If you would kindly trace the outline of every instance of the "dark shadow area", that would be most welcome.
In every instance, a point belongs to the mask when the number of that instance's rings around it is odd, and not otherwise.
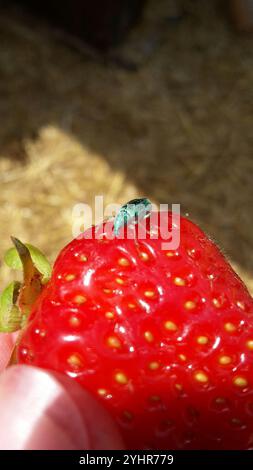
[[[121,43],[126,38],[128,31],[141,19],[141,15],[146,0],[97,0],[93,1],[73,0],[54,0],[53,2],[49,0],[38,1],[28,0],[14,0],[18,5],[27,7],[33,13],[41,18],[46,18],[52,26],[61,27],[66,31],[86,41],[99,49],[104,51],[113,46]],[[13,4],[13,0],[8,2]]]
[[[217,240],[232,259],[251,275],[253,274],[253,241],[252,218],[253,186],[252,182],[253,166],[252,150],[253,146],[252,120],[253,84],[253,42],[249,37],[237,37],[210,1],[184,1],[187,13],[181,21],[174,21],[166,11],[166,1],[160,0],[150,4],[147,20],[151,26],[147,33],[144,22],[117,53],[128,57],[146,55],[140,67],[134,72],[92,58],[65,45],[35,20],[33,26],[19,19],[15,13],[4,10],[0,20],[0,153],[10,159],[15,159],[26,166],[26,142],[37,139],[43,126],[52,125],[75,137],[84,147],[106,159],[112,169],[123,172],[142,194],[150,197],[156,202],[182,204],[182,208]],[[73,155],[73,164],[82,170],[81,160]],[[156,27],[163,24],[163,30]]]

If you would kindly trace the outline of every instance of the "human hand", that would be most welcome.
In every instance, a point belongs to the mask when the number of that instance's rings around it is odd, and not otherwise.
[[[58,373],[54,373],[29,366],[17,365],[6,368],[15,342],[15,335],[0,334],[0,414],[1,418],[0,435],[0,449],[58,449],[62,450],[89,449],[120,449],[124,448],[123,442],[114,422],[103,407],[87,392],[71,379]]]

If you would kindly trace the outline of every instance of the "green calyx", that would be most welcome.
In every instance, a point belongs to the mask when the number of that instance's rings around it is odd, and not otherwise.
[[[145,198],[138,198],[140,199],[135,199],[128,202],[127,204],[123,205],[115,218],[114,225],[114,233],[116,237],[117,237],[121,228],[132,222],[136,223],[140,220],[149,216],[152,209],[152,204],[149,199]]]
[[[6,333],[11,333],[21,328],[23,316],[21,312],[16,304],[21,287],[21,283],[14,281],[8,286],[4,290],[0,296],[0,331]]]
[[[14,242],[14,247],[12,247],[5,253],[4,257],[4,261],[7,266],[12,269],[23,271],[23,266],[21,258],[22,254],[20,256],[20,248],[22,249],[21,253],[26,251],[22,248],[24,245],[27,249],[35,266],[40,273],[42,277],[42,283],[45,284],[47,283],[51,276],[51,268],[50,264],[46,258],[41,251],[37,248],[30,244],[22,244],[19,240],[12,238],[13,244]],[[16,246],[17,243],[19,243],[19,252]]]
[[[4,257],[4,261],[8,267],[18,270],[23,270],[23,283],[15,281],[10,284],[0,295],[0,332],[10,333],[18,330],[24,326],[34,303],[44,286],[49,281],[51,274],[51,268],[49,263],[40,250],[29,244],[24,244],[18,239],[11,237],[14,246],[7,251]]]

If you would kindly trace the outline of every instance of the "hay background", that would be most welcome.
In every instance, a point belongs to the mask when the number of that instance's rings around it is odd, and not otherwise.
[[[140,195],[147,195],[155,202],[181,203],[183,209],[216,239],[253,293],[253,241],[252,216],[253,186],[252,182],[253,160],[252,156],[253,140],[252,126],[253,110],[253,43],[251,38],[236,35],[225,18],[215,6],[215,2],[198,0],[184,2],[188,15],[179,23],[160,23],[168,11],[168,0],[158,0],[150,5],[145,22],[135,30],[122,50],[126,57],[135,55],[134,45],[136,40],[142,44],[138,55],[145,58],[139,70],[134,72],[92,60],[85,54],[81,54],[55,38],[47,27],[29,19],[22,22],[14,11],[0,11],[0,219],[0,260],[9,243],[11,233],[42,248],[52,260],[58,251],[71,237],[71,213],[73,205],[79,202],[93,203],[95,194],[105,195],[105,202],[123,202]],[[4,285],[12,277],[7,269],[0,265],[0,286]],[[150,56],[143,53],[157,38],[159,44]],[[145,40],[146,30],[152,31],[153,38]]]

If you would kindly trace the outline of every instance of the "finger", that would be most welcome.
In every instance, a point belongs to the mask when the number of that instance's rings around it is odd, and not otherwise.
[[[6,367],[9,362],[13,349],[19,335],[19,331],[11,334],[6,334],[0,333],[0,372],[2,372]]]
[[[93,397],[70,378],[32,367],[19,365],[8,368],[0,377],[0,414],[1,418],[0,435],[0,449],[120,449],[124,447],[116,426],[106,411]]]
[[[6,366],[10,358],[12,350],[14,345],[14,341],[12,335],[8,334],[2,334],[1,332],[0,337],[0,371],[2,371]]]

